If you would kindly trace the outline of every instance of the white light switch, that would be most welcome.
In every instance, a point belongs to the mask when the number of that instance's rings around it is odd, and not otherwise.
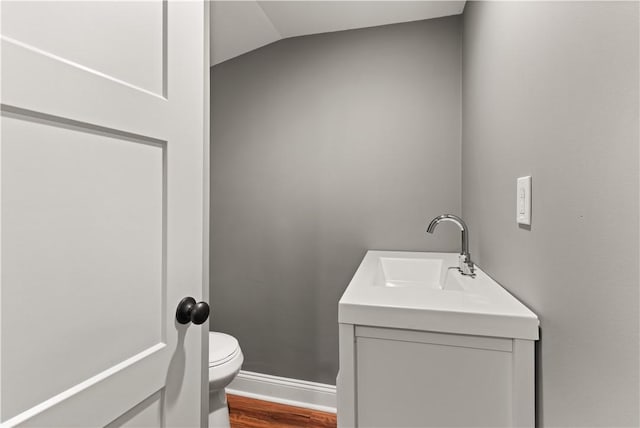
[[[531,176],[517,178],[517,223],[525,225],[531,225]]]

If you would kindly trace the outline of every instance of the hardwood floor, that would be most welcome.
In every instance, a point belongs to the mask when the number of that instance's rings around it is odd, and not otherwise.
[[[336,428],[336,415],[331,413],[326,413],[303,408],[296,407],[238,396],[228,394],[227,397],[230,409],[230,418],[231,428]]]

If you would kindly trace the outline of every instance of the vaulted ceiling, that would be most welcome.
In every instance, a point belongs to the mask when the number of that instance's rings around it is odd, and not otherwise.
[[[276,41],[290,37],[368,27],[461,14],[466,1],[266,1],[238,0],[236,1],[211,1],[211,66]]]

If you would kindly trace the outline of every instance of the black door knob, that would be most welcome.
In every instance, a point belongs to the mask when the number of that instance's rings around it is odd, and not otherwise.
[[[190,322],[197,325],[204,323],[208,318],[210,311],[209,305],[205,302],[202,301],[197,303],[193,297],[186,297],[180,301],[176,311],[176,320],[181,324],[187,324]]]

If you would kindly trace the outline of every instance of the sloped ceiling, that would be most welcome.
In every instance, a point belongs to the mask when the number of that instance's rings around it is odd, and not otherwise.
[[[211,14],[211,65],[217,64],[263,46],[285,38],[313,34],[420,20],[460,14],[466,1],[269,1],[238,0],[234,1],[212,1],[210,10]]]

